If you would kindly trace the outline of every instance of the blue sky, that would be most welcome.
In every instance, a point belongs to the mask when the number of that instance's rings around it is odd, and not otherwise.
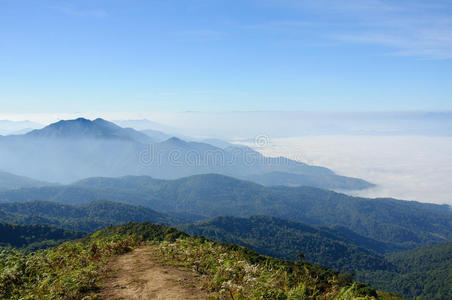
[[[0,1],[0,113],[107,112],[193,111],[294,111],[379,111],[426,110],[431,111],[452,110],[452,1],[306,0],[239,0],[83,1]]]

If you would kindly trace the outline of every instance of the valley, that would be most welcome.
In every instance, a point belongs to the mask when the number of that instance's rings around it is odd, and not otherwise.
[[[20,137],[4,138],[2,142],[9,144],[23,141],[44,147],[43,153],[53,160],[50,164],[60,164],[58,158],[63,152],[55,156],[46,150],[51,144],[61,151],[66,147],[74,146],[81,151],[78,158],[69,162],[68,168],[89,153],[85,151],[90,143],[90,155],[99,155],[98,150],[115,145],[115,150],[97,161],[100,167],[104,164],[109,166],[110,171],[100,173],[107,176],[87,177],[67,183],[50,183],[4,172],[0,176],[0,219],[4,233],[1,243],[2,249],[19,249],[25,253],[32,253],[37,250],[57,251],[59,244],[69,241],[85,243],[100,230],[128,230],[130,222],[147,222],[178,228],[180,237],[186,234],[204,239],[243,246],[263,255],[289,262],[302,262],[351,276],[353,280],[369,284],[373,287],[410,298],[427,299],[446,299],[448,294],[449,263],[448,244],[452,237],[452,211],[449,206],[385,198],[372,198],[355,197],[332,191],[336,188],[359,189],[373,186],[359,179],[337,176],[329,169],[276,158],[268,159],[249,148],[213,141],[218,147],[201,142],[187,142],[174,137],[164,140],[161,132],[151,132],[157,138],[129,129],[125,129],[101,119],[92,121],[78,119],[71,121],[62,121]],[[203,160],[190,165],[185,153],[195,153],[201,156],[219,152],[222,159],[238,150],[247,152],[258,158],[258,165],[248,165],[242,160],[234,161],[232,166],[218,165],[218,161]],[[151,161],[150,165],[139,165],[144,175],[136,175],[128,169],[135,158],[133,152],[143,148],[146,142],[161,155],[161,161]],[[138,237],[138,241],[151,241],[147,234]],[[114,162],[118,160],[127,165],[125,170]],[[116,293],[112,282],[107,293]],[[180,156],[167,160],[175,150]],[[126,176],[113,176],[120,169]],[[133,263],[141,257],[132,254]],[[432,257],[438,258],[427,263],[422,263]],[[123,258],[113,258],[119,265]],[[149,276],[145,267],[143,280]],[[91,139],[100,148],[92,147]],[[86,169],[88,175],[96,171]],[[389,293],[383,299],[392,299]]]

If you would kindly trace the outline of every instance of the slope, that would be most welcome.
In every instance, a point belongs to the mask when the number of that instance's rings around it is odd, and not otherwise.
[[[16,225],[4,223],[0,223],[0,248],[15,248],[24,249],[29,251],[54,246],[66,241],[80,238],[85,235],[84,233],[72,231],[48,225]]]
[[[391,291],[396,292],[410,299],[428,300],[433,299],[443,300],[452,299],[452,242],[450,242],[428,247],[423,247],[413,250],[395,253],[387,256],[387,260],[397,267],[395,272],[384,271],[366,272],[358,272],[360,279],[371,283],[375,286]]]
[[[232,217],[219,217],[190,225],[177,226],[182,230],[192,235],[205,237],[220,241],[242,245],[252,249],[259,253],[269,256],[296,261],[301,252],[308,262],[315,263],[342,272],[350,272],[360,270],[394,270],[393,266],[384,259],[384,257],[357,245],[355,241],[349,239],[336,230],[323,227],[314,227],[302,223],[289,221],[267,216],[253,216],[244,218]]]
[[[19,224],[49,224],[73,230],[88,232],[92,232],[111,225],[115,225],[133,221],[140,222],[148,222],[166,224],[171,224],[183,222],[179,218],[170,216],[164,213],[160,213],[148,208],[107,201],[98,200],[84,204],[79,206],[65,205],[52,202],[40,201],[36,201],[21,203],[10,203],[0,204],[0,221]]]
[[[1,191],[24,188],[35,187],[40,187],[45,186],[50,184],[29,178],[21,176],[19,176],[9,173],[0,171],[0,191]]]
[[[158,211],[196,215],[206,218],[225,215],[237,216],[266,215],[309,224],[328,226],[342,226],[360,235],[387,244],[383,250],[377,243],[374,250],[381,252],[408,249],[430,244],[445,242],[452,239],[452,212],[449,206],[397,200],[393,199],[372,199],[353,197],[330,191],[307,187],[267,187],[221,175],[205,174],[174,180],[157,180],[147,177],[133,177],[102,179],[94,178],[66,186],[25,189],[0,193],[0,202],[16,202],[36,200],[46,200],[71,204],[79,204],[100,199],[104,199],[149,207]]]
[[[260,175],[272,172],[282,172],[285,176],[280,176],[279,182],[286,184],[310,185],[327,188],[344,189],[361,189],[374,186],[363,180],[341,176],[324,167],[312,166],[285,158],[274,158],[266,157],[248,147],[229,147],[224,149],[200,142],[188,142],[175,138],[170,138],[161,142],[162,136],[154,139],[143,133],[130,128],[124,128],[102,119],[90,120],[80,118],[75,120],[64,120],[23,135],[0,137],[0,168],[6,171],[52,182],[67,183],[89,177],[104,176],[147,175],[165,179],[173,179],[197,174],[216,173],[233,176],[241,176]]]
[[[301,261],[297,263],[275,259],[259,255],[252,251],[235,245],[218,243],[203,239],[191,237],[177,230],[162,226],[143,223],[130,223],[117,227],[110,227],[94,234],[81,241],[66,243],[54,248],[28,255],[17,253],[0,256],[0,273],[5,275],[0,278],[0,298],[12,299],[41,297],[46,298],[80,299],[86,296],[94,297],[99,288],[100,279],[105,275],[104,270],[107,263],[119,255],[127,253],[139,247],[147,247],[163,265],[182,266],[197,273],[204,288],[214,297],[226,298],[271,299],[304,298],[331,299],[354,299],[359,296],[368,299],[376,299],[378,293],[369,286],[353,282],[349,277],[330,270],[320,268]]]

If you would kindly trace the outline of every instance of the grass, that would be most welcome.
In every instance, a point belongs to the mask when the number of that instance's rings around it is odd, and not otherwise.
[[[187,267],[199,274],[205,289],[211,292],[213,297],[220,299],[384,299],[392,299],[384,296],[378,296],[376,291],[367,285],[354,282],[348,276],[300,261],[296,263],[272,258],[260,255],[246,248],[234,245],[215,242],[202,238],[191,237],[175,229],[147,223],[130,223],[125,225],[107,228],[81,240],[65,243],[56,247],[27,254],[23,252],[11,250],[0,253],[0,299],[94,299],[99,288],[99,283],[106,271],[106,265],[113,257],[126,253],[139,246],[147,245],[157,247],[159,256],[163,263]]]
[[[212,292],[213,296],[222,299],[367,299],[377,299],[377,292],[366,285],[354,282],[347,276],[302,262],[295,263],[271,258],[259,255],[250,250],[237,246],[215,242],[201,238],[188,238],[180,238],[173,242],[164,241],[159,243],[154,243],[160,250],[161,257],[166,264],[174,264],[187,267],[192,269],[203,277],[204,288]]]

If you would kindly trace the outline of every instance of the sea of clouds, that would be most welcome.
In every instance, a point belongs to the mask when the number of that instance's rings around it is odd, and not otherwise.
[[[374,197],[392,197],[400,199],[424,202],[452,204],[452,137],[406,136],[356,136],[338,135],[336,136],[312,136],[269,139],[269,144],[263,147],[257,147],[251,142],[245,143],[266,155],[273,156],[286,156],[309,164],[325,166],[342,175],[362,178],[376,184],[376,188],[350,193],[357,196]]]

